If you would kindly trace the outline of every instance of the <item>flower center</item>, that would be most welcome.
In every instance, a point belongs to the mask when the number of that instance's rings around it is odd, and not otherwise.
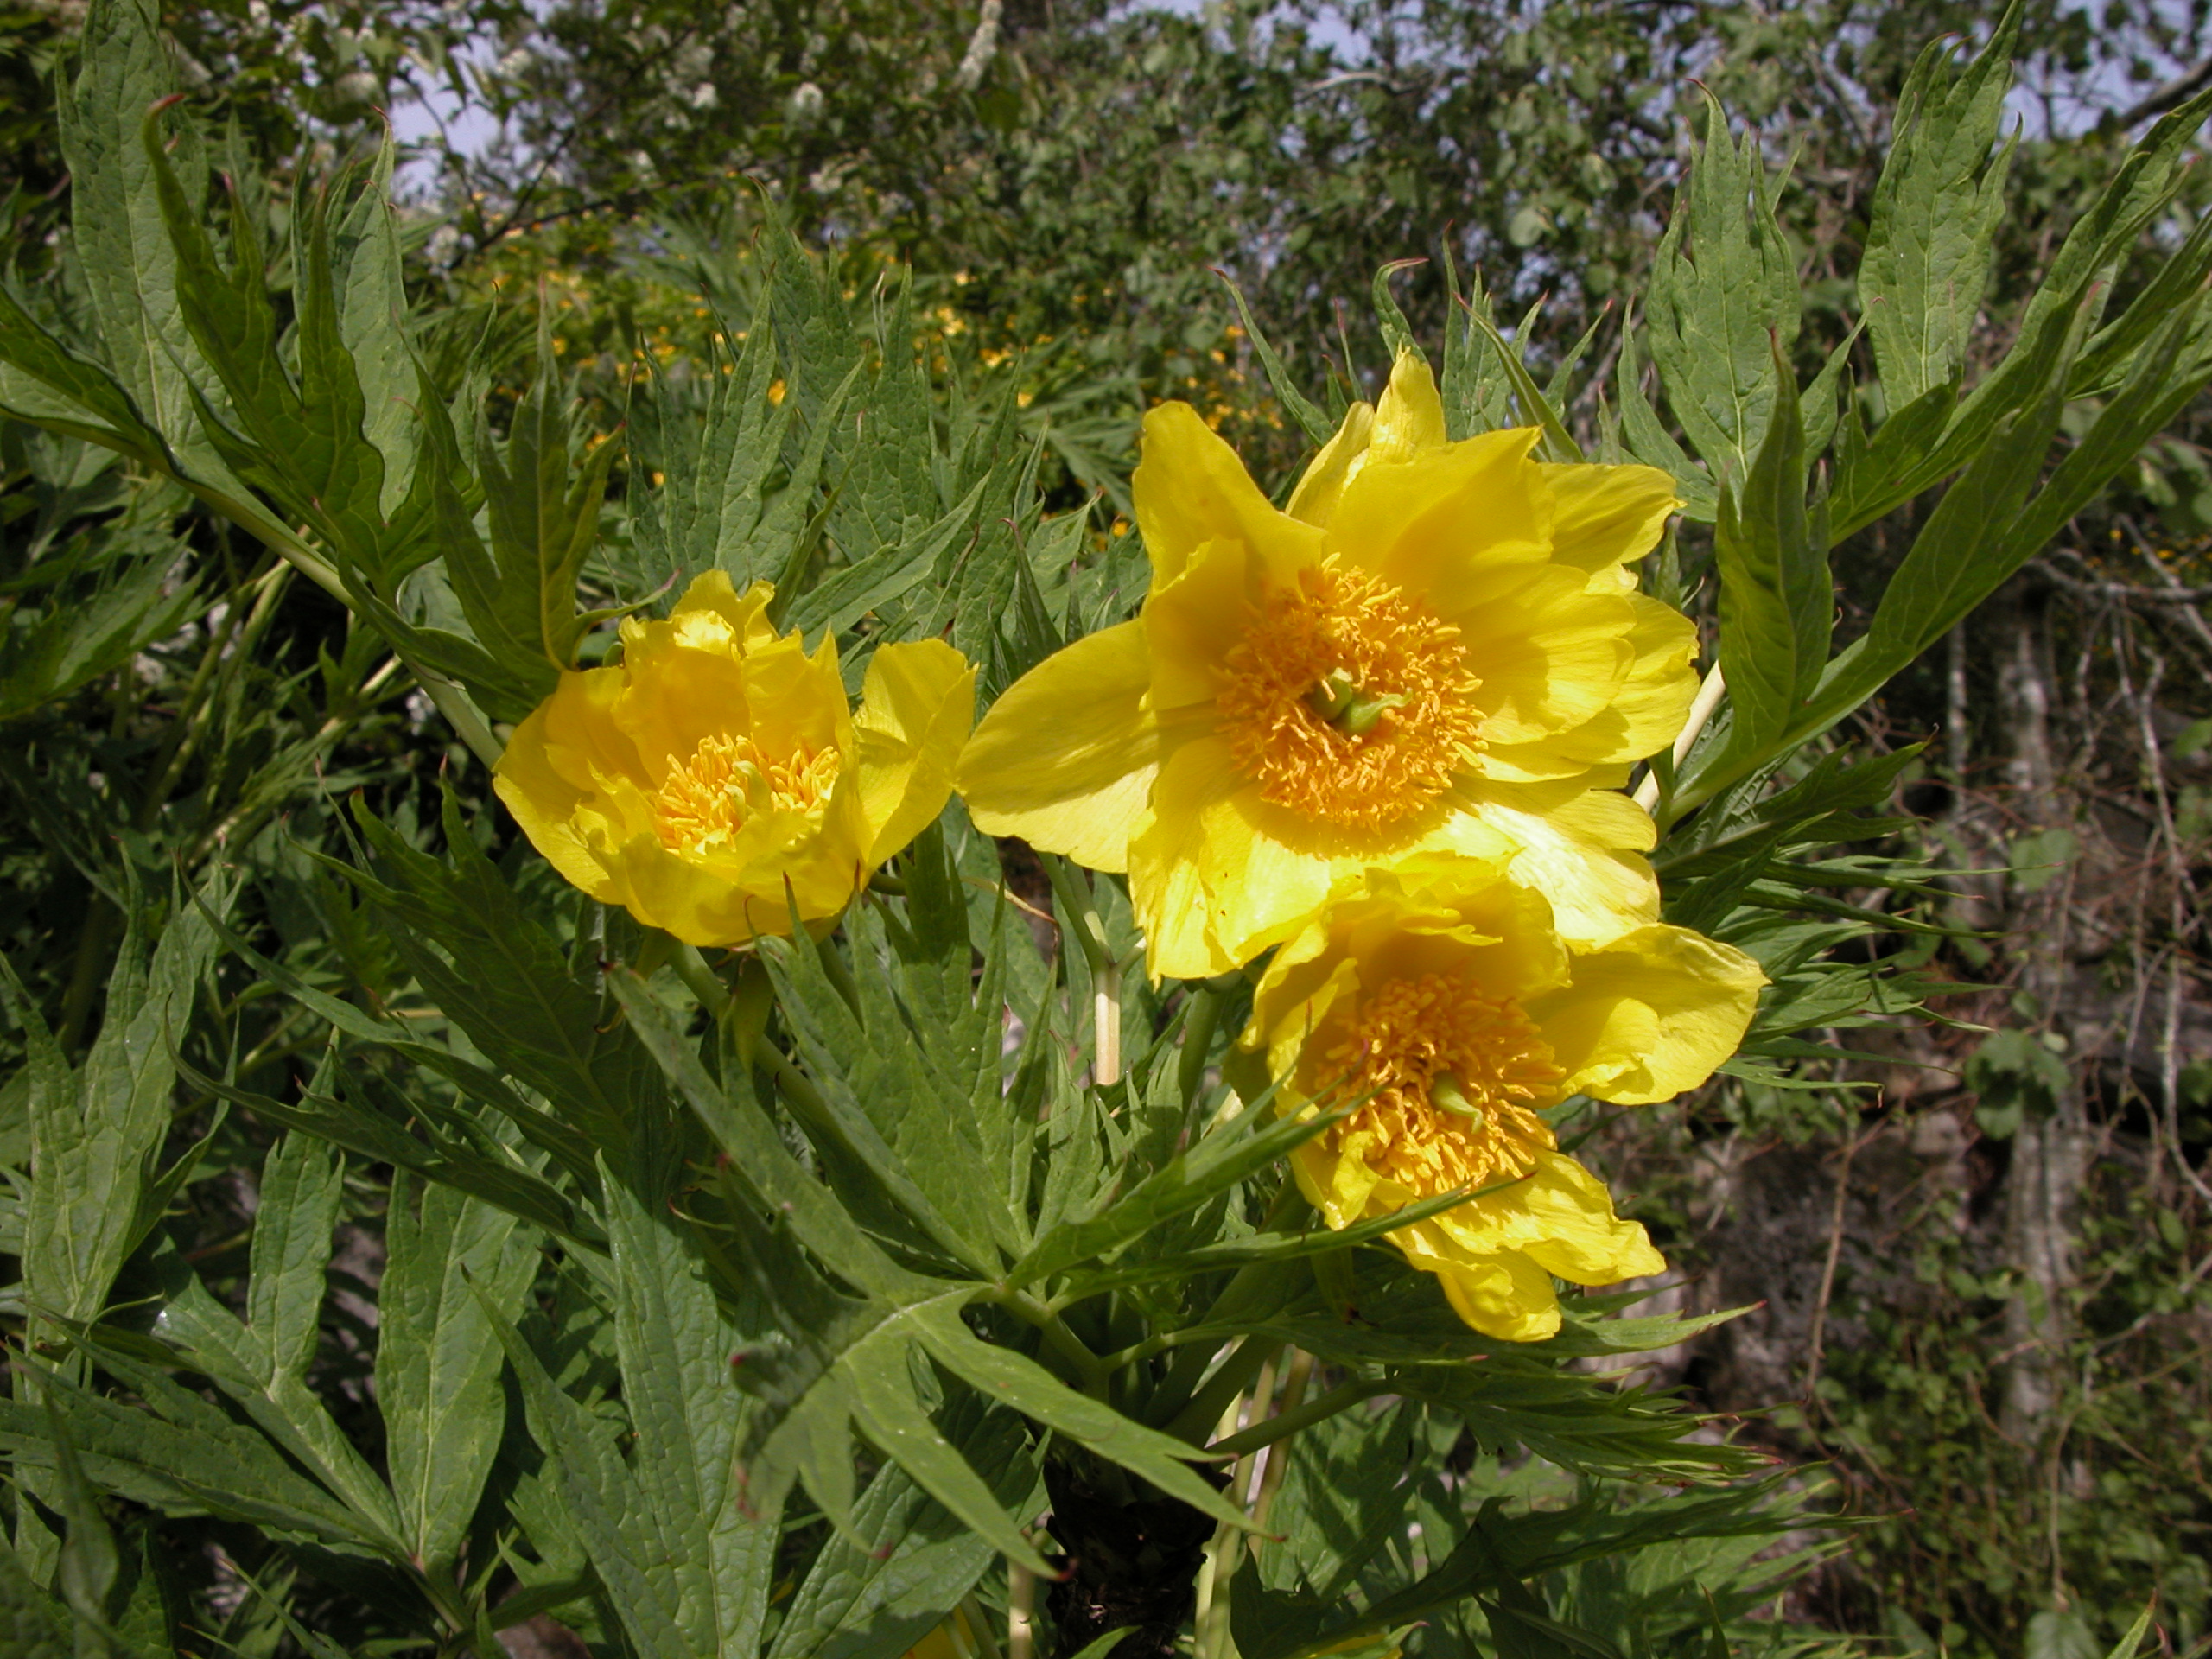
[[[779,811],[810,812],[824,803],[839,773],[842,756],[834,747],[810,753],[802,746],[779,760],[763,756],[748,736],[710,736],[702,741],[686,764],[671,770],[653,800],[655,826],[662,845],[672,850],[702,855],[728,842],[756,813]]]
[[[1228,654],[1216,708],[1238,772],[1258,784],[1262,798],[1313,818],[1361,830],[1381,829],[1427,806],[1481,746],[1480,717],[1469,699],[1480,683],[1467,669],[1456,630],[1379,579],[1344,571],[1333,560],[1300,572],[1295,590],[1271,590],[1257,619]]]
[[[1562,1074],[1539,1032],[1512,997],[1495,997],[1458,977],[1428,975],[1386,982],[1365,996],[1308,1069],[1345,1096],[1372,1096],[1351,1115],[1324,1133],[1330,1151],[1354,1151],[1378,1174],[1427,1197],[1518,1178],[1533,1168],[1535,1151],[1555,1145],[1551,1131],[1530,1107],[1555,1100]]]

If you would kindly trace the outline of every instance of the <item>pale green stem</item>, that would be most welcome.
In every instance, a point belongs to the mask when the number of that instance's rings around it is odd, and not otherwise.
[[[1718,661],[1705,677],[1681,730],[1671,749],[1673,765],[1679,769],[1698,736],[1716,711],[1726,691],[1725,676]],[[1656,768],[1649,769],[1635,791],[1633,799],[1648,813],[1658,804],[1662,787]]]

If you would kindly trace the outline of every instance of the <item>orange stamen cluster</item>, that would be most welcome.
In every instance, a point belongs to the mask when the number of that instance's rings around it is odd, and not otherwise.
[[[1316,819],[1357,830],[1381,830],[1427,806],[1481,747],[1479,715],[1469,699],[1480,683],[1467,669],[1457,631],[1380,579],[1343,569],[1333,559],[1300,572],[1295,589],[1270,591],[1257,618],[1224,658],[1225,680],[1216,699],[1218,719],[1239,772],[1257,784],[1262,798]],[[1357,734],[1331,721],[1315,700],[1330,685],[1353,687],[1363,699],[1388,704]]]
[[[1325,1028],[1319,1059],[1308,1062],[1340,1098],[1371,1097],[1323,1136],[1332,1152],[1355,1151],[1378,1174],[1427,1197],[1518,1178],[1533,1168],[1535,1151],[1554,1146],[1554,1135],[1530,1106],[1553,1103],[1563,1075],[1538,1030],[1513,998],[1497,997],[1459,977],[1433,974],[1386,982],[1364,995],[1332,1034]],[[1440,1108],[1434,1099],[1440,1079],[1475,1110],[1471,1114]]]
[[[653,800],[655,827],[662,844],[672,850],[702,855],[729,842],[751,817],[762,811],[812,811],[826,800],[840,772],[842,756],[834,747],[811,752],[803,747],[779,760],[762,755],[749,736],[710,736],[702,741],[685,765],[671,769]]]

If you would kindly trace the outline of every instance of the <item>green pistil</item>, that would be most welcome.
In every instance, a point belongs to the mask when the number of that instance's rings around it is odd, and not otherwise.
[[[1431,1104],[1439,1110],[1479,1122],[1485,1117],[1482,1108],[1469,1099],[1459,1080],[1448,1074],[1440,1074],[1432,1079],[1429,1094]]]
[[[1363,737],[1374,728],[1386,711],[1403,706],[1405,698],[1396,694],[1367,692],[1341,670],[1333,671],[1306,695],[1306,702],[1324,721],[1351,738]]]

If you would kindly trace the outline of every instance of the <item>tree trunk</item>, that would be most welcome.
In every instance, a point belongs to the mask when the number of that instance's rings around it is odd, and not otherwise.
[[[2074,1282],[2075,1202],[2088,1164],[2088,1141],[2081,1069],[2070,1063],[2054,1070],[2048,1101],[2024,1108],[2012,1141],[2005,1207],[2005,1258],[2018,1277],[2005,1314],[2006,1344],[1999,1423],[2008,1436],[2025,1445],[2040,1440],[2059,1401],[2069,1326],[2066,1294]],[[2042,596],[2015,583],[1999,601],[1990,620],[1999,647],[1997,689],[2005,779],[2015,823],[2022,830],[2079,829],[2080,804],[2058,761],[2052,726],[2054,683]],[[2023,964],[2018,985],[2033,1004],[2029,1016],[2061,1045],[2062,1058],[2080,1045],[2064,1014],[2070,957],[2069,925],[2074,884],[2072,861],[2034,883],[2014,879],[2008,907],[2007,926]]]

